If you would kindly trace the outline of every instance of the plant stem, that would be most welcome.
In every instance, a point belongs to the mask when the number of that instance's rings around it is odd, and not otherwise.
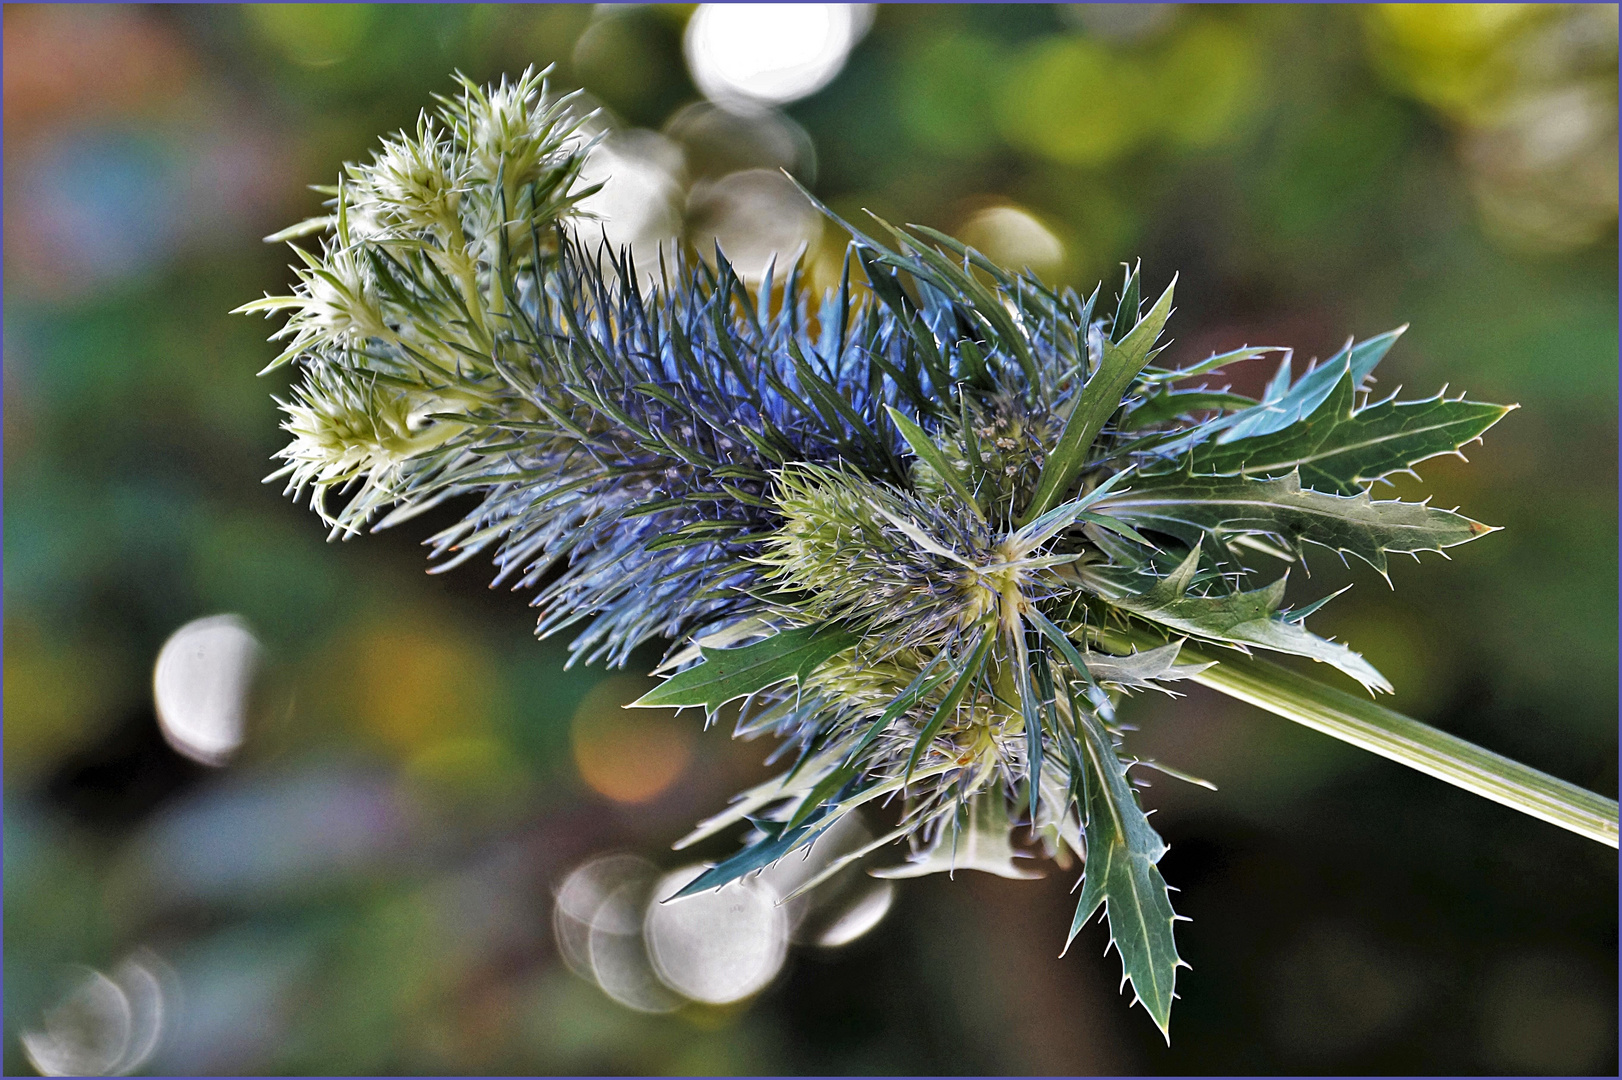
[[[1390,759],[1507,806],[1605,844],[1618,848],[1618,803],[1446,733],[1401,714],[1263,660],[1224,652],[1219,656],[1184,646],[1178,658],[1184,662],[1216,662],[1193,680],[1218,691]],[[1101,632],[1097,636],[1101,645],[1124,653],[1130,646],[1151,647],[1164,642],[1147,633]]]

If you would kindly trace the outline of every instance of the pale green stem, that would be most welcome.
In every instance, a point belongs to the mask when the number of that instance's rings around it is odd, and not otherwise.
[[[1618,803],[1441,731],[1389,709],[1262,660],[1227,653],[1201,652],[1185,646],[1178,658],[1184,662],[1217,662],[1193,678],[1199,683],[1522,812],[1610,846],[1618,848]],[[1143,647],[1164,643],[1149,636],[1106,631],[1097,636],[1104,647],[1124,652],[1133,644]]]
[[[444,233],[445,250],[442,254],[442,260],[451,274],[458,282],[470,314],[475,346],[488,350],[490,344],[484,300],[477,283],[475,262],[468,250],[459,216],[452,212],[440,223]]]

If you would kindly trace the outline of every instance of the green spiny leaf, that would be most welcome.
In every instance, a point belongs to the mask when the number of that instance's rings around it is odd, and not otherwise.
[[[825,808],[813,814],[809,822],[792,828],[780,826],[774,835],[769,835],[742,849],[728,858],[704,871],[670,899],[678,899],[709,889],[721,887],[750,872],[764,868],[811,841],[833,822]]]
[[[1349,376],[1354,388],[1359,387],[1406,329],[1406,325],[1359,343],[1349,341],[1341,350],[1293,383],[1288,383],[1289,359],[1285,360],[1278,377],[1261,404],[1227,418],[1226,429],[1218,436],[1219,441],[1226,442],[1268,434],[1282,429],[1313,413],[1330,394],[1342,377]]]
[[[1243,647],[1252,646],[1306,657],[1333,665],[1372,691],[1390,692],[1391,687],[1384,677],[1358,654],[1343,645],[1312,635],[1300,623],[1279,615],[1285,589],[1285,578],[1258,590],[1211,596],[1185,595],[1197,566],[1200,551],[1197,546],[1177,569],[1145,593],[1133,594],[1128,573],[1091,567],[1084,571],[1087,582],[1116,606],[1159,625],[1184,634]]]
[[[1054,646],[1079,677],[1089,683],[1094,682],[1089,667],[1069,637],[1041,612],[1033,607],[1024,615],[1039,632],[1045,638]]]
[[[1079,520],[1100,516],[1087,513],[1087,508],[1101,500],[1132,474],[1129,468],[1111,474],[1105,481],[1084,495],[1038,515],[1023,526],[1011,538],[1012,544],[1022,550],[1028,551],[1040,546]]]
[[[1288,352],[1289,350],[1276,346],[1251,347],[1247,345],[1221,354],[1214,354],[1206,359],[1186,368],[1176,369],[1166,369],[1150,368],[1145,370],[1142,381],[1151,386],[1212,373],[1226,366],[1261,356],[1271,352]]]
[[[710,714],[728,702],[792,678],[800,682],[821,663],[859,641],[858,636],[830,624],[788,630],[751,645],[725,649],[701,647],[702,663],[675,675],[631,705],[635,707],[672,707],[703,706]]]
[[[1042,726],[1041,715],[1043,703],[1038,701],[1032,681],[1032,664],[1024,630],[1022,626],[1011,635],[1011,661],[1015,666],[1016,685],[1027,744],[1027,783],[1030,817],[1033,827],[1036,821],[1040,794],[1040,782],[1042,767]]]
[[[846,764],[836,768],[824,776],[803,799],[793,814],[785,824],[785,829],[791,830],[796,828],[807,820],[831,798],[844,789],[858,774],[860,767],[856,764]]]
[[[1117,310],[1113,319],[1109,341],[1118,345],[1138,321],[1140,305],[1141,267],[1129,267],[1125,279],[1122,292],[1119,297]]]
[[[1208,442],[1193,450],[1189,467],[1195,474],[1277,476],[1299,468],[1303,485],[1320,492],[1353,495],[1371,483],[1433,457],[1454,452],[1486,431],[1514,408],[1440,397],[1411,402],[1386,401],[1354,410],[1355,384],[1349,370],[1322,404],[1309,416],[1273,433],[1227,442]]]
[[[1109,516],[1088,512],[1077,513],[1077,520],[1118,534],[1153,549],[1157,546],[1125,523]]]
[[[1097,512],[1177,537],[1194,546],[1206,535],[1220,541],[1235,532],[1277,537],[1295,552],[1306,542],[1353,555],[1385,574],[1388,553],[1439,552],[1495,530],[1458,513],[1398,500],[1373,500],[1366,491],[1345,497],[1302,488],[1298,471],[1287,475],[1267,480],[1182,475],[1142,476],[1130,491],[1111,494],[1096,504]]]
[[[1095,716],[1084,709],[1077,718],[1091,782],[1087,787],[1085,835],[1087,849],[1082,892],[1065,949],[1101,905],[1105,907],[1111,939],[1122,960],[1124,978],[1130,980],[1137,996],[1169,1042],[1169,1019],[1177,967],[1182,963],[1175,948],[1173,911],[1167,886],[1156,865],[1168,848],[1141,809],[1109,737]]]
[[[1083,659],[1096,679],[1121,687],[1132,688],[1150,688],[1158,681],[1172,681],[1191,678],[1210,667],[1213,662],[1180,665],[1176,663],[1182,644],[1179,640],[1167,645],[1123,656],[1115,656],[1090,651]]]

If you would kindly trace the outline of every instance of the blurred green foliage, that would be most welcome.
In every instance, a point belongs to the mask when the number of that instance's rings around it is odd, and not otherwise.
[[[151,1067],[172,1071],[409,1072],[1612,1072],[1616,1067],[1616,855],[1212,697],[1170,712],[1139,702],[1142,747],[1217,781],[1220,795],[1159,785],[1148,795],[1197,930],[1174,1048],[1109,999],[1112,965],[1009,934],[1009,927],[1059,925],[1070,880],[910,882],[889,922],[844,954],[799,956],[775,988],[745,1007],[644,1018],[562,969],[549,942],[549,891],[578,859],[617,845],[653,856],[755,771],[765,749],[706,733],[676,786],[647,804],[616,805],[585,786],[571,758],[570,717],[601,671],[563,671],[561,649],[528,640],[522,599],[485,589],[485,567],[427,578],[419,546],[434,521],[329,546],[316,519],[259,483],[279,442],[263,324],[223,314],[247,298],[286,287],[285,255],[256,238],[318,209],[307,190],[414,117],[457,67],[479,81],[548,61],[625,126],[658,129],[698,95],[681,53],[689,6],[275,5],[121,8],[8,5],[6,25],[5,590],[6,1070],[26,1071],[16,1038],[59,990],[63,964],[109,965],[143,942],[172,959],[193,1001],[191,1026]],[[1616,794],[1617,311],[1615,6],[1208,7],[885,6],[831,85],[784,110],[816,149],[815,192],[836,209],[956,230],[989,205],[1019,207],[1064,245],[1054,277],[1086,287],[1139,255],[1153,282],[1182,271],[1172,353],[1188,361],[1244,342],[1295,345],[1302,357],[1411,321],[1382,377],[1426,394],[1440,385],[1522,405],[1470,457],[1422,467],[1437,501],[1506,528],[1447,563],[1394,567],[1397,591],[1325,562],[1313,574],[1359,584],[1318,618],[1394,677],[1397,708],[1608,795]],[[190,902],[142,878],[142,843],[241,784],[275,785],[333,763],[401,794],[400,843],[350,874],[294,881],[273,896]],[[224,610],[245,615],[272,656],[246,749],[223,774],[183,761],[157,735],[147,672],[165,637],[187,620]],[[248,851],[271,842],[225,816],[204,819]]]

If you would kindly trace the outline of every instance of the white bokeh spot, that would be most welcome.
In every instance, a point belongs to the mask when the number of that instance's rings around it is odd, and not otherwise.
[[[154,702],[162,733],[173,748],[185,756],[208,765],[223,765],[243,742],[250,695],[261,655],[261,646],[240,616],[218,615],[190,621],[174,633],[160,650],[153,674]]]
[[[803,98],[827,85],[842,70],[850,51],[872,22],[872,4],[701,4],[688,23],[685,40],[686,59],[696,84],[709,99],[723,105],[744,108],[785,104]]]

